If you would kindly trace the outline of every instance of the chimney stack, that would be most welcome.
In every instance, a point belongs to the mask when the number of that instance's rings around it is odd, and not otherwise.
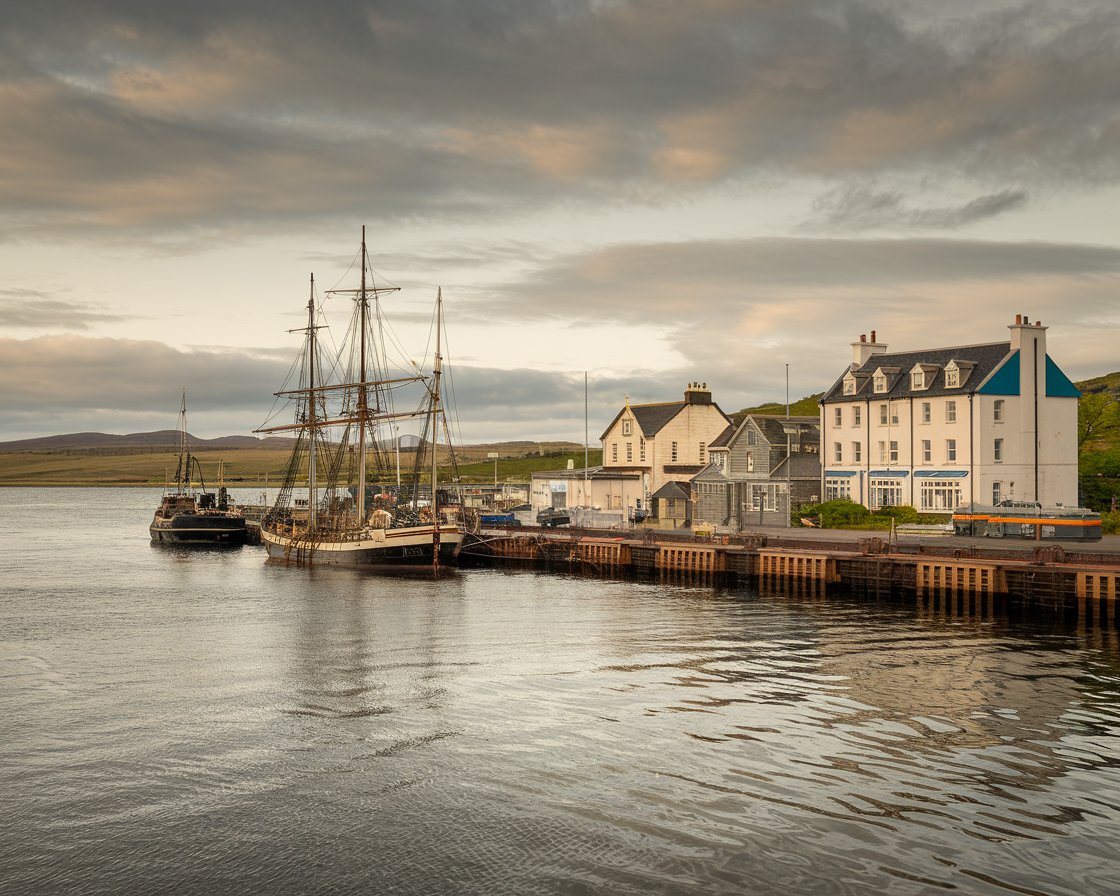
[[[853,350],[853,357],[851,369],[855,370],[861,367],[874,355],[886,353],[888,346],[884,344],[878,344],[876,331],[872,329],[869,342],[865,334],[860,334],[859,341],[851,343]]]

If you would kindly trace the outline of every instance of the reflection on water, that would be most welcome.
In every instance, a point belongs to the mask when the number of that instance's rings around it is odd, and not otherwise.
[[[265,563],[259,549],[170,552],[150,549],[146,529],[155,492],[0,490],[0,707],[6,730],[0,742],[0,861],[8,892],[743,893],[1120,893],[1114,853],[1120,829],[1120,650],[1114,629],[1079,629],[1051,619],[1010,621],[997,610],[965,616],[930,607],[799,592],[761,594],[665,582],[641,584],[501,571],[387,579],[328,569],[294,569]]]

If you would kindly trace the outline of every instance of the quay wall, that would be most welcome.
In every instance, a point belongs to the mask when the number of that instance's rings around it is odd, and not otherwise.
[[[991,544],[956,538],[922,539],[894,543],[856,533],[836,533],[836,537],[799,538],[796,534],[752,534],[710,537],[647,532],[640,536],[614,531],[522,527],[486,530],[464,542],[461,558],[467,563],[525,565],[558,571],[630,576],[642,580],[684,577],[726,584],[751,584],[767,589],[795,586],[813,591],[838,588],[874,597],[913,595],[919,602],[967,599],[979,606],[992,599],[1077,613],[1082,617],[1115,624],[1117,599],[1120,595],[1120,550],[1103,548],[1097,543],[1037,544],[1029,542]]]

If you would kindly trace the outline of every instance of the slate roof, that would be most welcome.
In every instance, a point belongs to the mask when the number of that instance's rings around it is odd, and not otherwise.
[[[728,425],[718,437],[709,444],[708,449],[723,448],[727,448],[736,430],[735,425]]]
[[[689,483],[670,480],[661,486],[651,497],[651,499],[682,499],[689,500],[691,497],[691,491]]]
[[[908,397],[914,398],[974,394],[988,377],[999,368],[1011,353],[1010,341],[977,345],[932,349],[901,353],[888,353],[872,355],[862,366],[853,371],[856,377],[856,391],[854,395],[843,394],[843,382],[848,373],[846,369],[820,400],[823,405],[832,402],[850,401],[854,398],[870,398],[874,400],[887,400]],[[945,387],[944,368],[952,361],[969,362],[974,365],[966,378],[963,369],[961,376],[962,386],[949,388]],[[937,369],[931,376],[927,371],[927,378],[933,380],[926,389],[911,389],[910,372],[918,364]],[[897,368],[897,372],[888,375],[886,392],[873,392],[873,375],[878,368]]]
[[[789,473],[790,479],[819,479],[821,471],[821,460],[819,455],[801,452],[795,452],[787,458],[791,463]],[[785,480],[786,476],[786,466],[788,460],[784,457],[772,470],[769,477],[771,481]]]
[[[757,415],[749,415],[768,442],[772,445],[785,446],[787,439],[784,427],[788,424],[796,424],[800,430],[801,443],[819,443],[820,437],[820,418],[815,416],[791,416],[787,418],[783,416]]]
[[[628,406],[634,417],[642,434],[647,438],[652,438],[667,424],[684,409],[689,406],[688,401],[681,401],[645,404],[632,404]],[[625,406],[615,416],[599,438],[603,440],[625,412]],[[721,415],[726,416],[715,402],[710,403]]]

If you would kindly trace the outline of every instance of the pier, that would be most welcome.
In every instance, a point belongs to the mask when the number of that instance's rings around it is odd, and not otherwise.
[[[838,588],[875,597],[908,596],[929,607],[955,607],[980,613],[994,601],[1074,613],[1083,620],[1115,627],[1120,586],[1120,539],[1062,544],[972,538],[907,536],[893,541],[870,533],[833,530],[754,532],[730,536],[694,536],[648,530],[644,532],[518,527],[486,529],[463,543],[463,564],[520,565],[559,571],[614,575],[642,580],[688,579],[727,585],[752,584],[764,590],[795,588],[811,594]]]

